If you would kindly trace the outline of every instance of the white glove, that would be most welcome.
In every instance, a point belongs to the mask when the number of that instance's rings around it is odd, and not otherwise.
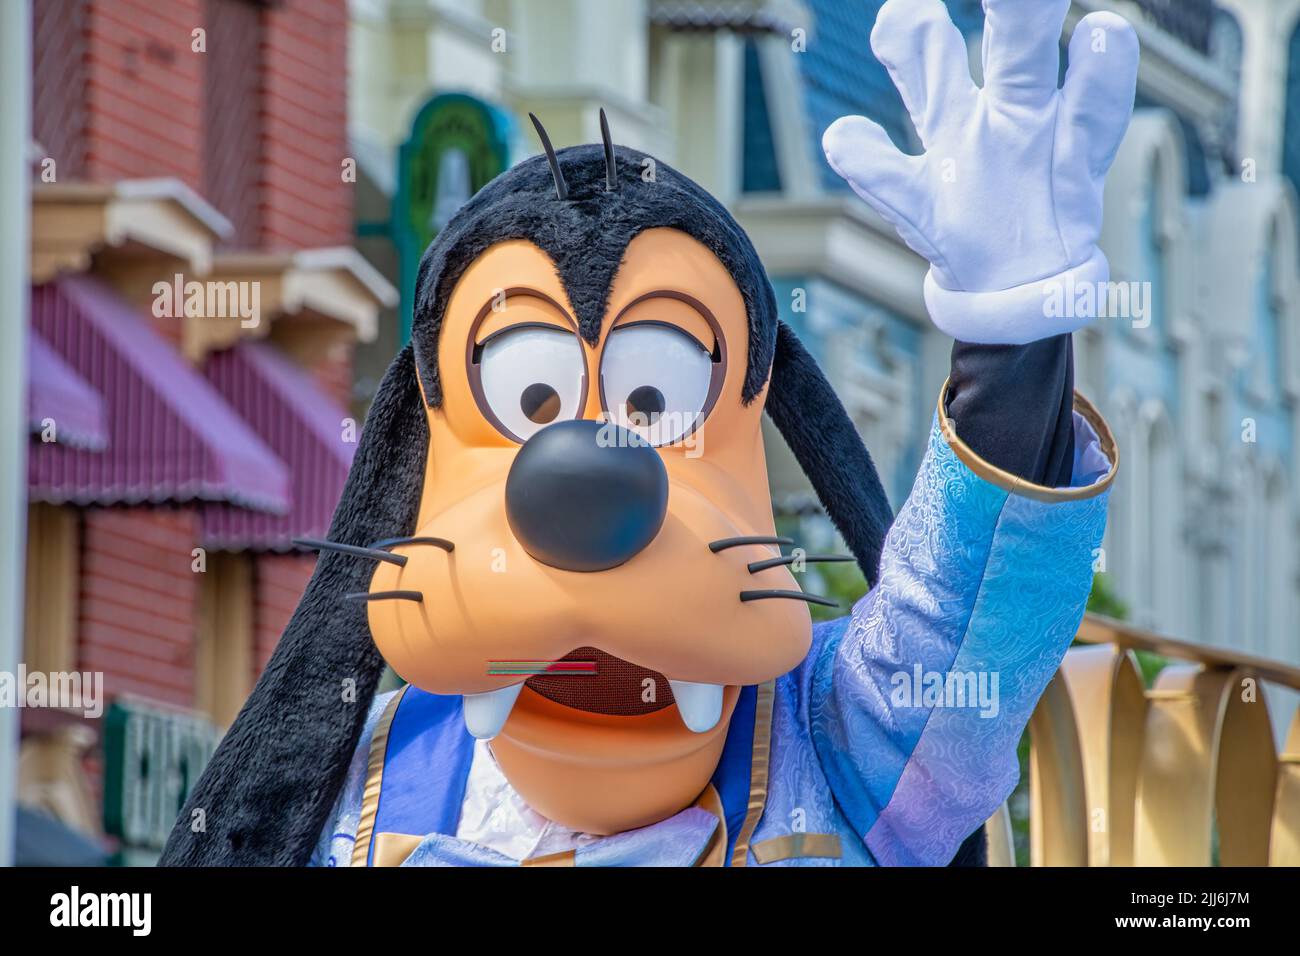
[[[925,280],[925,300],[932,320],[942,331],[962,341],[983,344],[1021,344],[1076,330],[1089,322],[1094,315],[1047,307],[1053,294],[1109,280],[1109,265],[1097,245],[1101,231],[1104,179],[1126,130],[1134,101],[1140,47],[1131,25],[1116,13],[1098,12],[1084,17],[1072,36],[1065,87],[1058,89],[1059,39],[1070,0],[984,0],[983,90],[971,80],[965,43],[940,0],[889,0],[881,9],[870,39],[873,52],[888,70],[919,133],[925,153],[917,157],[899,152],[880,125],[858,115],[839,118],[824,134],[823,147],[830,165],[859,195],[895,226],[902,239],[932,265]]]

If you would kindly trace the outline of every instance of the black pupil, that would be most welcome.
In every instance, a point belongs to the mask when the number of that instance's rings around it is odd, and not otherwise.
[[[627,401],[629,415],[640,415],[646,424],[654,424],[666,407],[665,397],[655,386],[644,385],[636,388],[629,395]]]
[[[553,387],[544,383],[534,383],[525,388],[520,399],[521,409],[528,419],[535,423],[545,424],[554,420],[559,413],[561,403],[558,394]]]

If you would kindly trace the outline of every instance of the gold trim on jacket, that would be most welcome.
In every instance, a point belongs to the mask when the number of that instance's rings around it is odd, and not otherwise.
[[[368,755],[367,775],[351,865],[363,867],[367,865],[380,793],[389,731],[399,705],[406,692],[407,687],[403,687],[388,703],[372,734]]]
[[[955,422],[948,417],[945,404],[950,382],[946,379],[939,395],[937,411],[941,432],[954,453],[975,475],[1010,493],[1046,503],[1055,503],[1084,500],[1098,496],[1110,488],[1119,467],[1120,459],[1119,450],[1109,426],[1091,402],[1076,390],[1073,408],[1090,424],[1096,433],[1102,450],[1111,464],[1105,476],[1093,484],[1082,487],[1053,488],[1032,483],[987,462],[971,449],[957,434]]]

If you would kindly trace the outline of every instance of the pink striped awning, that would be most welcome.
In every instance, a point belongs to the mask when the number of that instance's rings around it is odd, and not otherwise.
[[[287,468],[226,403],[214,388],[149,326],[136,309],[101,281],[79,274],[32,288],[32,326],[58,357],[102,397],[108,425],[108,446],[98,453],[56,444],[32,442],[29,458],[29,493],[34,500],[83,504],[133,504],[149,502],[219,501],[261,510],[284,511],[290,506]]]
[[[108,434],[102,397],[56,354],[34,329],[28,332],[28,422],[30,432],[47,442],[54,441],[62,445],[98,451],[107,446]]]
[[[247,548],[289,550],[292,537],[325,537],[354,455],[357,429],[344,426],[351,415],[326,394],[311,376],[268,343],[246,341],[208,357],[204,372],[213,386],[288,467],[293,501],[288,512],[280,515],[259,514],[222,505],[211,505],[204,509],[203,530],[204,542],[209,548],[231,550]]]

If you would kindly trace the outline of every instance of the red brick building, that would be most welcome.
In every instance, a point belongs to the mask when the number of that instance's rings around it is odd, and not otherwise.
[[[293,536],[323,536],[359,431],[350,413],[353,344],[373,337],[376,314],[396,293],[352,249],[352,187],[347,150],[347,0],[36,0],[34,7],[32,289],[28,578],[24,662],[31,671],[102,671],[107,692],[201,713],[219,727],[230,722],[272,650],[314,566],[314,556],[292,547]],[[98,777],[83,721],[24,723],[19,797],[85,829],[98,829]],[[160,284],[207,286],[197,309],[160,307]],[[256,303],[256,317],[226,307],[225,289]],[[93,405],[97,422],[78,436],[74,419]]]

